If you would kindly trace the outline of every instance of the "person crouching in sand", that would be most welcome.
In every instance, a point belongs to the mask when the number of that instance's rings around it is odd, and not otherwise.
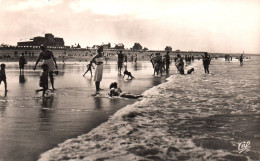
[[[42,72],[40,77],[39,86],[43,88],[42,89],[36,90],[36,94],[37,93],[41,91],[43,91],[42,96],[43,97],[44,97],[46,92],[48,89],[48,73],[49,75],[48,70],[48,66],[47,64],[43,64],[42,66],[43,72]]]
[[[111,97],[114,96],[118,96],[126,98],[131,98],[136,99],[144,96],[140,95],[136,95],[124,92],[123,93],[121,89],[117,87],[117,83],[115,82],[113,83],[111,83],[109,88],[110,88],[109,96]]]

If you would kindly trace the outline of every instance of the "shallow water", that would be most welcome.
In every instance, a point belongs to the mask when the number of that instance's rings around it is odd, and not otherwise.
[[[18,63],[7,63],[6,69],[8,88],[9,90],[5,96],[3,83],[0,88],[0,161],[25,161],[36,160],[42,152],[52,148],[65,140],[88,132],[92,129],[108,119],[108,117],[121,108],[136,101],[132,99],[121,99],[117,98],[113,99],[91,96],[95,91],[94,82],[88,72],[85,77],[81,76],[85,73],[87,63],[83,62],[66,62],[66,65],[59,64],[59,75],[55,77],[55,88],[58,90],[53,93],[48,91],[49,97],[45,99],[40,98],[41,93],[35,94],[35,89],[39,89],[39,83],[40,67],[35,71],[32,70],[34,63],[29,63],[26,67],[24,77],[19,76]],[[128,63],[128,70],[132,72],[136,79],[132,80],[127,80],[118,75],[115,62],[110,62],[104,65],[104,76],[101,84],[101,88],[106,89],[102,93],[106,94],[110,83],[117,81],[122,90],[136,94],[140,94],[146,90],[165,81],[166,76],[160,77],[152,77],[153,71],[149,62]],[[176,73],[175,68],[172,68],[172,73]]]
[[[201,63],[194,65],[196,73],[189,75],[173,75],[167,82],[148,90],[144,94],[144,99],[121,109],[112,116],[108,121],[86,134],[73,139],[69,139],[55,148],[42,154],[40,160],[84,160],[230,160],[234,161],[241,160],[260,160],[260,101],[259,96],[260,90],[259,65],[260,57],[253,57],[249,60],[245,61],[243,66],[240,66],[238,61],[226,62],[223,59],[213,60],[210,66],[210,75],[204,74]],[[244,141],[250,141],[250,146],[244,151],[239,153],[238,148],[238,144]]]

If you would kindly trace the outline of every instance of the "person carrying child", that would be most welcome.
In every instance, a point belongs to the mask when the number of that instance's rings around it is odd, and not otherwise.
[[[91,62],[87,65],[87,71],[84,73],[83,78],[87,72],[90,71],[91,75],[91,77],[93,77],[92,74],[92,68],[95,69],[93,65],[93,61],[89,61]]]
[[[6,76],[5,69],[6,65],[5,64],[1,64],[0,77],[0,85],[2,81],[4,82],[5,86],[5,91],[7,91],[7,87]]]
[[[43,88],[42,89],[36,90],[36,94],[37,93],[41,91],[43,91],[42,96],[43,98],[45,94],[48,89],[48,73],[49,75],[48,70],[48,66],[47,64],[43,64],[42,66],[42,70],[43,70],[40,76],[39,86]]]

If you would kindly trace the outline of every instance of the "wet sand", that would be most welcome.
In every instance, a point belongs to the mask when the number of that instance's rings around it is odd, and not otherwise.
[[[119,109],[127,105],[137,101],[133,99],[125,99],[115,98],[113,99],[91,96],[95,91],[94,82],[89,73],[82,77],[86,69],[86,63],[80,62],[66,62],[66,65],[59,64],[59,75],[55,77],[55,88],[58,90],[53,93],[49,92],[50,94],[49,98],[42,99],[40,93],[35,95],[35,89],[39,89],[39,85],[40,66],[36,71],[32,71],[33,63],[26,65],[24,76],[19,76],[18,63],[12,62],[7,62],[6,73],[7,75],[8,91],[5,96],[3,84],[0,87],[0,143],[0,161],[33,161],[37,159],[41,153],[56,146],[65,140],[88,132],[102,123],[108,120],[109,116],[113,114]],[[101,84],[101,88],[106,89],[101,93],[106,93],[111,82],[117,81],[122,90],[136,94],[140,94],[146,90],[165,81],[167,76],[157,77],[152,76],[153,71],[150,62],[128,63],[128,70],[132,72],[136,79],[132,80],[122,79],[117,73],[116,62],[110,62],[104,65],[104,76]],[[170,74],[176,73],[175,67],[173,66]]]
[[[158,161],[173,160],[184,160],[245,161],[258,161],[260,158],[259,126],[260,128],[259,75],[255,74],[259,69],[259,63],[260,57],[255,57],[248,61],[245,61],[243,66],[240,66],[238,61],[226,62],[222,59],[212,61],[210,67],[210,74],[205,74],[201,62],[195,65],[195,73],[191,75],[173,75],[164,83],[145,91],[143,99],[119,110],[106,122],[102,124],[88,133],[75,138],[69,139],[56,147],[42,154],[40,161],[59,160],[85,160],[89,161],[106,160],[149,161],[154,160]],[[246,146],[242,147],[238,145],[243,142],[250,142],[250,147]]]

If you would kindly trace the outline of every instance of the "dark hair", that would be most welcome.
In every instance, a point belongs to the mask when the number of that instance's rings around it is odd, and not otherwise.
[[[117,84],[118,83],[114,82],[112,84],[111,82],[109,89],[113,88],[117,88]]]
[[[1,68],[3,69],[7,66],[5,64],[1,64]]]

